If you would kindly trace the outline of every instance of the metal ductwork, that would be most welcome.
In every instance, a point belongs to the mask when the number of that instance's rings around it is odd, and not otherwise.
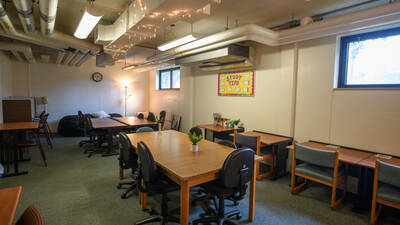
[[[65,51],[59,51],[57,55],[56,62],[54,63],[59,64],[60,64],[65,55]]]
[[[90,51],[79,60],[81,61],[79,61],[74,65],[78,67],[80,66],[87,61],[87,60],[96,55],[96,52],[92,51]]]
[[[0,42],[0,50],[2,50],[11,51],[15,56],[14,52],[22,52],[22,55],[23,53],[25,57],[28,62],[31,63],[35,62],[35,59],[32,53],[31,47],[29,45],[6,42]],[[19,60],[20,57],[18,54],[17,58]],[[19,56],[19,59],[18,57]]]
[[[5,32],[10,33],[16,33],[15,29],[13,25],[3,7],[1,1],[0,3],[0,21],[1,25]]]
[[[198,66],[200,69],[209,71],[216,70],[232,69],[253,67],[254,66],[252,62],[254,58],[253,49],[247,46],[233,44],[225,47],[201,53],[196,54],[189,56],[178,58],[175,61],[176,64],[183,65]]]
[[[74,51],[68,51],[68,53],[63,62],[64,65],[68,65],[69,63],[78,51],[78,50]]]
[[[18,61],[23,61],[22,57],[20,55],[17,51],[13,50],[11,50],[11,53],[15,56]]]
[[[52,35],[54,28],[56,17],[57,10],[58,0],[40,0],[39,4],[40,8],[40,19],[41,31],[44,35],[48,36]]]
[[[13,1],[18,13],[18,15],[22,24],[23,28],[26,33],[34,33],[35,31],[35,24],[33,14],[33,10],[32,1],[30,0],[13,0]]]
[[[78,62],[85,56],[87,52],[78,51],[69,63],[70,66],[73,66]]]
[[[324,37],[334,35],[382,26],[386,25],[396,25],[400,24],[400,2],[396,2],[381,6],[327,19],[310,24],[290,29],[280,31],[276,31],[253,24],[246,25],[208,36],[170,50],[149,58],[144,63],[129,65],[121,69],[137,68],[157,63],[160,63],[175,59],[179,57],[187,56],[219,48],[232,44],[247,41],[252,41],[266,45],[272,46],[276,46]]]

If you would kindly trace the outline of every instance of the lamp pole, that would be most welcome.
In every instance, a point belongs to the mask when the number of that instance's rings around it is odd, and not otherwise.
[[[125,89],[125,118],[127,115],[127,90],[128,88],[126,84]]]

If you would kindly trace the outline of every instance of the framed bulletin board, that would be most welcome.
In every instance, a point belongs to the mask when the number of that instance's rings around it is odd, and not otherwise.
[[[218,96],[254,96],[254,71],[247,71],[231,72],[219,73],[218,76]]]

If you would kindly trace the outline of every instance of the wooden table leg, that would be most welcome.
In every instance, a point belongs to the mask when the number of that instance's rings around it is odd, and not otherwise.
[[[119,170],[119,179],[122,180],[124,179],[124,171],[121,167]]]
[[[180,195],[180,225],[185,225],[189,224],[189,196],[190,188],[188,183],[186,182],[185,182],[180,185],[181,190]]]
[[[255,205],[255,190],[256,174],[256,170],[254,170],[253,175],[253,177],[250,182],[250,187],[249,204],[249,217],[248,219],[251,223],[254,219],[254,217],[255,211],[254,213]]]
[[[143,211],[147,209],[147,194],[143,192],[141,192],[141,199],[140,197],[141,208]],[[144,186],[145,185],[143,180],[141,181],[142,183],[143,188]]]

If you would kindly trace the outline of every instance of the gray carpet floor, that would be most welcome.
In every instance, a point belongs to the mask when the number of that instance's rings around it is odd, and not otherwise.
[[[50,150],[47,146],[45,150],[48,158],[48,168],[43,166],[38,150],[32,148],[29,154],[31,161],[21,163],[21,168],[30,171],[28,175],[0,179],[0,188],[11,187],[19,185],[23,186],[20,202],[17,209],[17,218],[21,215],[26,207],[31,204],[35,204],[42,214],[47,225],[115,225],[133,224],[134,221],[148,217],[148,213],[141,211],[136,194],[127,199],[120,199],[121,190],[115,189],[119,181],[119,168],[117,156],[103,157],[96,155],[89,158],[83,153],[84,149],[78,147],[79,138],[59,138],[54,139],[54,149]],[[351,211],[352,203],[351,198],[347,198],[337,210],[333,210],[329,207],[330,189],[326,187],[315,184],[310,185],[307,189],[297,195],[291,195],[289,186],[290,176],[273,181],[267,180],[258,181],[256,185],[256,208],[254,225],[286,225],[299,224],[310,225],[333,224],[369,224],[369,212],[358,214]],[[400,216],[398,212],[385,207],[379,224],[400,224]],[[240,202],[239,208],[243,215],[240,224],[247,224],[248,201],[247,199]],[[179,207],[179,193],[173,193],[170,198],[171,208]],[[190,209],[191,214],[190,219],[198,218],[201,208],[197,206]],[[160,201],[158,196],[149,197],[149,204],[158,207]]]

